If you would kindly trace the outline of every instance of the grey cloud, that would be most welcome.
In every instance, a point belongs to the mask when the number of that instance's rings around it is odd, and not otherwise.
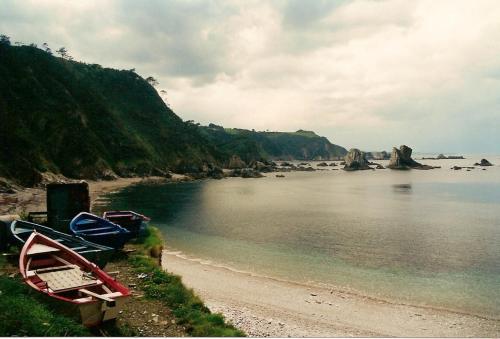
[[[404,142],[412,142],[417,150],[428,151],[436,147],[432,140],[438,140],[443,152],[459,148],[499,150],[500,66],[497,56],[500,51],[500,19],[493,9],[496,3],[407,1],[307,1],[289,0],[207,1],[203,0],[181,1],[142,1],[122,0],[73,2],[61,0],[32,1],[0,0],[0,32],[10,35],[13,41],[48,43],[53,49],[65,45],[78,60],[118,68],[135,68],[143,76],[155,76],[169,93],[174,109],[185,118],[251,128],[292,129],[315,129],[343,145],[371,149],[385,148]],[[458,26],[447,14],[451,9],[458,18]],[[421,135],[409,135],[411,131],[420,131]]]
[[[289,0],[282,3],[283,9],[282,7],[284,22],[288,29],[301,29],[315,23],[328,15],[339,6],[340,6],[348,1],[342,0],[317,0],[313,1],[293,0]]]

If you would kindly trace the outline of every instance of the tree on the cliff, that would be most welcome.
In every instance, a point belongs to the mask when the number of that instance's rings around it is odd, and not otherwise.
[[[51,56],[52,54],[52,50],[49,48],[48,43],[44,42],[42,45],[42,46],[46,53],[50,54]]]
[[[150,76],[146,78],[146,80],[151,86],[155,87],[160,84],[159,83],[154,77]]]
[[[9,46],[11,45],[10,38],[9,36],[3,34],[1,35],[0,36],[0,45],[4,45]]]
[[[55,52],[58,53],[63,59],[67,60],[71,60],[73,59],[69,54],[66,48],[65,47],[61,47]]]

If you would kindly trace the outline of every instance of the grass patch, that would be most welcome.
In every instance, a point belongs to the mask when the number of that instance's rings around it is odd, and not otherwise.
[[[91,335],[89,330],[70,317],[55,313],[48,305],[40,301],[34,294],[29,287],[25,285],[16,279],[0,276],[0,336],[87,336]]]
[[[201,300],[192,290],[185,287],[180,277],[167,272],[162,269],[153,258],[148,255],[156,247],[161,247],[162,241],[160,232],[155,228],[149,227],[147,232],[138,242],[142,244],[141,251],[134,255],[130,256],[129,262],[137,274],[143,273],[148,276],[141,280],[140,287],[144,292],[146,297],[161,301],[171,309],[179,324],[183,325],[186,329],[189,335],[199,337],[235,337],[246,336],[242,331],[225,322],[224,317],[220,314],[214,314],[205,306]]]

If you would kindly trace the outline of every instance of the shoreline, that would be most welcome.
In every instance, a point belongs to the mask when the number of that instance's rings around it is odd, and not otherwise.
[[[13,193],[0,193],[0,215],[7,214],[21,214],[29,212],[46,211],[46,188],[35,187],[37,188],[22,188]],[[99,202],[99,197],[107,193],[125,188],[129,186],[141,183],[154,182],[160,183],[175,182],[180,182],[190,180],[188,176],[173,173],[172,178],[168,178],[155,176],[143,177],[121,178],[107,181],[103,180],[98,181],[92,180],[85,180],[89,185],[89,191],[91,203],[91,210]]]
[[[500,320],[435,308],[393,303],[341,290],[301,284],[234,270],[218,265],[205,264],[203,260],[185,258],[177,252],[165,250],[163,254],[162,266],[170,272],[182,276],[185,284],[194,289],[212,311],[222,313],[228,320],[251,336],[302,337],[356,336],[441,337],[496,337],[500,332]]]

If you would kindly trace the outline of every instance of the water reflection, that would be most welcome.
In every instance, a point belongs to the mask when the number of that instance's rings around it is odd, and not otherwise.
[[[412,189],[412,185],[410,184],[395,184],[393,185],[392,186],[393,190],[395,193],[404,194],[411,194]]]

